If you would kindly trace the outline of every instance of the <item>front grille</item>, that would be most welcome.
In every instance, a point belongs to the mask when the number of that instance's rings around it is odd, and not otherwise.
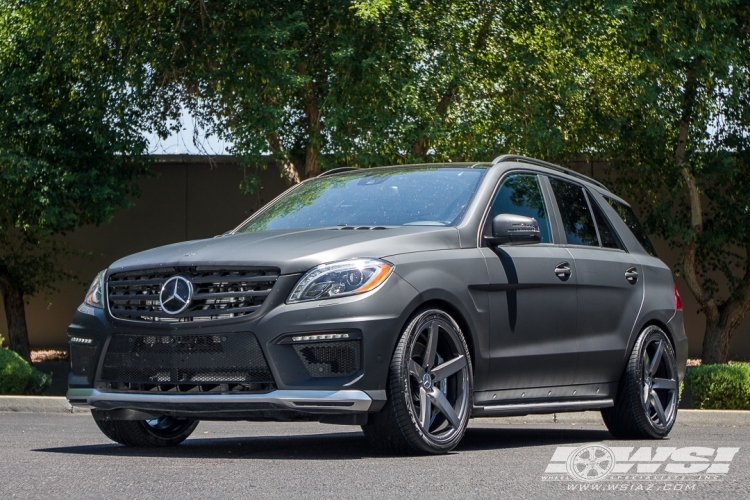
[[[313,343],[307,344],[295,344],[294,348],[311,377],[340,377],[352,375],[360,370],[360,341],[354,341]]]
[[[113,336],[107,348],[99,381],[109,390],[151,392],[260,392],[273,389],[273,377],[255,336],[250,333],[229,333],[218,335],[131,335],[117,334]]]
[[[194,267],[190,268],[167,268],[118,273],[111,275],[108,280],[107,294],[109,309],[113,317],[134,321],[175,323],[225,319],[248,315],[258,310],[275,285],[279,273],[279,269],[245,269],[239,270]],[[192,282],[193,292],[191,301],[185,310],[177,314],[170,314],[162,310],[159,295],[164,283],[174,276],[181,276]]]
[[[71,370],[74,375],[81,376],[86,376],[91,381],[94,372],[96,368],[95,366],[97,346],[93,345],[81,345],[71,343],[69,346],[69,351]]]

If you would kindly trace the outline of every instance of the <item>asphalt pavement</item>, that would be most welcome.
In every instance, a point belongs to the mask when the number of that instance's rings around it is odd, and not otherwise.
[[[357,427],[304,423],[201,422],[192,437],[174,449],[134,449],[116,445],[101,434],[89,414],[0,412],[0,498],[62,498],[91,499],[173,498],[183,500],[195,498],[529,498],[676,498],[750,499],[750,412],[705,413],[691,412],[680,418],[668,441],[614,441],[595,412],[545,417],[473,420],[461,445],[451,455],[424,457],[392,457],[375,454]],[[598,462],[607,470],[597,481],[563,473],[567,465],[599,454],[614,453],[615,468],[608,462]]]

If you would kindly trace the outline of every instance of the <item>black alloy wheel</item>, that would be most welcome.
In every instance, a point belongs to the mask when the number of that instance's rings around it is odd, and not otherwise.
[[[97,425],[104,434],[115,442],[128,446],[137,447],[161,447],[174,446],[179,444],[189,437],[197,426],[199,422],[195,420],[183,419],[167,416],[161,416],[152,420],[138,421],[106,420],[96,420]]]
[[[641,334],[635,344],[626,369],[619,386],[615,405],[602,411],[604,421],[611,433],[618,438],[645,438],[660,439],[666,437],[675,423],[679,396],[679,385],[675,354],[669,337],[658,326],[649,326]]]
[[[398,344],[391,363],[388,400],[385,407],[378,413],[370,416],[369,423],[362,428],[375,447],[387,452],[399,454],[417,453],[428,454],[446,453],[452,449],[461,441],[470,417],[473,401],[472,393],[473,385],[471,361],[466,343],[459,327],[451,317],[441,310],[431,309],[418,314],[405,329]]]

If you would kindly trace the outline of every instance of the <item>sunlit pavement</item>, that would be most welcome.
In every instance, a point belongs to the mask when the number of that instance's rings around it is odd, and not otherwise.
[[[133,449],[116,445],[104,438],[89,415],[74,414],[0,413],[0,498],[182,498],[331,498],[557,498],[564,496],[679,498],[750,498],[750,416],[738,412],[706,422],[692,415],[679,420],[668,441],[613,441],[595,413],[560,415],[555,424],[552,416],[544,417],[549,423],[539,423],[539,417],[474,420],[458,450],[448,455],[429,457],[391,457],[375,454],[357,427],[304,423],[202,422],[189,440],[174,449]],[[565,467],[564,457],[586,444],[599,444],[598,449],[616,449],[618,466],[627,468],[628,454],[645,465],[631,465],[631,474],[637,467],[657,469],[656,474],[625,475],[610,473],[595,481],[577,480],[570,475],[549,473]],[[666,475],[663,471],[669,463],[688,471],[703,468],[703,472]],[[728,461],[719,462],[715,450],[740,448]],[[715,463],[727,473],[705,474],[707,468]],[[587,458],[585,450],[576,456]]]

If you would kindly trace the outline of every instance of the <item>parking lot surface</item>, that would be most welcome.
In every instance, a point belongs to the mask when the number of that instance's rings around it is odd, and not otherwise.
[[[375,454],[357,427],[304,423],[202,422],[188,441],[173,449],[132,449],[113,444],[102,435],[88,414],[0,413],[0,498],[102,498],[113,499],[152,498],[179,499],[204,498],[525,498],[677,498],[750,499],[750,418],[744,413],[704,422],[698,417],[679,419],[668,441],[614,441],[595,414],[576,414],[582,417],[561,416],[557,423],[524,423],[524,419],[475,419],[460,446],[451,455],[423,457],[392,457]],[[564,472],[567,467],[593,458],[600,461],[587,480]],[[609,453],[614,460],[601,459]]]

